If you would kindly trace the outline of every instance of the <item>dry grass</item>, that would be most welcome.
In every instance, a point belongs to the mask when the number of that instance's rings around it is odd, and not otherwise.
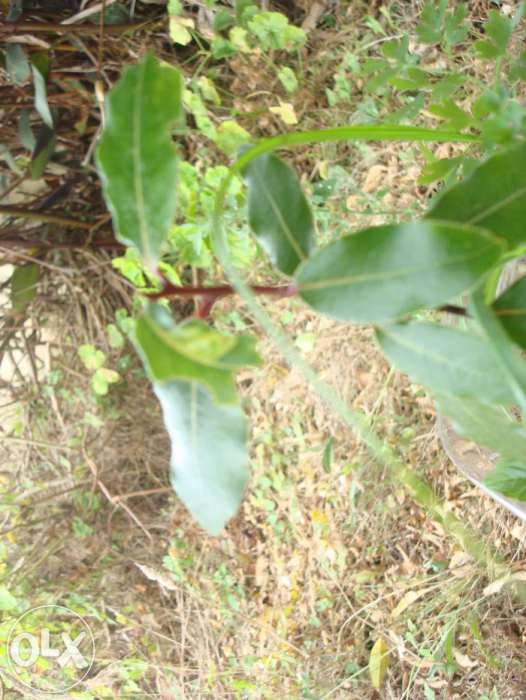
[[[212,538],[199,531],[172,494],[166,492],[169,448],[156,402],[134,366],[126,375],[126,386],[114,388],[111,401],[90,399],[89,378],[76,357],[75,345],[86,341],[105,348],[105,323],[112,319],[100,306],[100,287],[93,285],[71,294],[59,284],[45,314],[48,326],[60,331],[47,371],[63,371],[51,401],[44,392],[25,403],[24,443],[4,442],[2,463],[20,465],[6,483],[3,533],[10,541],[7,582],[34,605],[46,601],[81,604],[97,638],[97,663],[87,688],[103,697],[115,697],[126,689],[126,659],[142,659],[141,692],[186,698],[359,698],[378,698],[368,679],[367,661],[372,644],[382,635],[392,652],[383,698],[424,698],[424,682],[440,698],[474,698],[496,689],[499,698],[520,698],[524,682],[522,650],[523,606],[504,591],[485,596],[485,574],[461,551],[453,538],[432,520],[364,452],[266,341],[260,342],[266,365],[239,377],[252,425],[252,480],[243,508],[221,537]],[[459,477],[446,460],[435,435],[433,403],[401,375],[391,371],[375,347],[368,329],[352,328],[320,319],[294,302],[280,302],[270,312],[305,349],[309,360],[349,403],[374,418],[375,426],[418,472],[426,476],[451,509],[476,528],[518,570],[524,557],[524,527]],[[87,410],[105,420],[102,428],[80,427]],[[241,308],[231,301],[218,310],[219,324]],[[91,323],[70,324],[80,303]],[[91,512],[81,499],[96,493],[101,507]],[[76,517],[90,526],[91,533],[79,535],[72,525]],[[322,463],[328,438],[334,438],[333,458]],[[74,396],[59,390],[76,387]]]

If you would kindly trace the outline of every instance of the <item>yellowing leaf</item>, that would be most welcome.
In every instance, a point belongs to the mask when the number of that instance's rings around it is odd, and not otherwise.
[[[204,99],[212,102],[218,107],[221,103],[221,99],[214,84],[212,80],[205,76],[201,76],[197,81],[198,86]]]
[[[375,643],[370,653],[369,662],[369,671],[372,684],[376,690],[380,690],[383,684],[384,678],[390,664],[390,660],[389,655],[390,651],[387,644],[383,638],[379,638]]]
[[[283,122],[288,125],[293,125],[299,123],[293,106],[291,103],[285,103],[280,101],[279,106],[270,107],[270,111],[274,114],[278,115]]]
[[[420,598],[424,591],[415,591],[411,590],[404,595],[396,606],[391,613],[391,616],[394,618],[398,617],[419,598]]]
[[[192,41],[192,36],[188,29],[189,28],[194,28],[194,22],[192,19],[172,16],[169,22],[169,29],[170,37],[174,43],[185,46]]]
[[[328,523],[328,518],[326,514],[321,511],[317,510],[313,510],[311,514],[311,516],[312,522],[321,525],[327,525]]]

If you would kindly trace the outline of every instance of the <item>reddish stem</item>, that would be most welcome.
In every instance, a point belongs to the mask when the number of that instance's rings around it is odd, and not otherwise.
[[[195,297],[197,296],[218,299],[225,296],[231,295],[236,293],[235,288],[230,285],[211,286],[207,287],[203,286],[177,286],[165,280],[163,288],[158,292],[148,294],[149,299],[156,299],[170,297]],[[256,294],[274,296],[281,298],[290,297],[297,294],[297,286],[293,283],[286,285],[274,286],[260,285],[254,285],[249,288]]]
[[[209,316],[214,304],[220,299],[226,296],[231,295],[236,293],[235,288],[230,285],[212,286],[208,287],[198,286],[177,286],[164,279],[164,287],[158,292],[148,294],[149,299],[157,299],[171,297],[197,297],[196,302],[196,316],[199,318],[206,318]],[[285,298],[295,296],[299,290],[294,282],[288,285],[271,286],[265,285],[254,285],[249,287],[254,294],[272,296],[279,298]]]

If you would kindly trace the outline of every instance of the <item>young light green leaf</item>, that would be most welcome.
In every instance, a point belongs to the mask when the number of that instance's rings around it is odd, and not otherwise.
[[[378,330],[376,334],[379,343],[387,357],[396,367],[405,372],[415,381],[443,394],[450,394],[454,396],[477,399],[494,403],[511,404],[515,398],[514,394],[508,383],[507,378],[486,340],[480,336],[456,329],[432,324],[413,323],[391,325]],[[521,361],[517,360],[517,371],[526,379],[526,369]]]
[[[482,227],[505,239],[512,248],[526,240],[526,227],[524,223],[524,213],[526,209],[526,144],[521,145],[494,155],[481,165],[466,179],[445,192],[438,200],[427,215],[430,219],[459,222]]]
[[[100,367],[95,372],[92,378],[92,385],[94,392],[100,395],[105,395],[108,393],[109,385],[118,382],[120,379],[120,375],[115,371],[105,367]]]
[[[475,285],[482,275],[496,263],[502,251],[502,243],[486,231],[472,227],[444,222],[422,221],[424,222],[378,226],[347,236],[316,252],[298,271],[297,278],[300,296],[314,309],[340,320],[360,322],[376,322],[399,317],[423,307],[441,304]]]
[[[126,70],[118,83],[109,93],[106,103],[106,125],[97,150],[97,162],[106,201],[113,217],[118,239],[123,243],[137,248],[148,268],[155,270],[162,247],[174,218],[176,209],[177,160],[169,129],[175,123],[182,120],[182,82],[179,72],[170,66],[159,62],[151,55],[147,55],[139,64]]]
[[[37,291],[37,286],[40,274],[40,268],[38,264],[33,263],[22,265],[15,268],[10,280],[11,294],[11,303],[12,309],[16,314],[23,315],[31,301],[35,298]]]
[[[493,308],[502,325],[511,338],[522,348],[526,350],[526,277],[522,277],[497,298],[493,304]]]
[[[176,326],[167,311],[159,305],[150,305],[146,313],[137,320],[135,328],[135,342],[151,377],[154,382],[164,382],[181,379],[198,382],[206,387],[217,403],[237,403],[234,372],[242,366],[249,364],[257,364],[259,359],[254,349],[254,339],[248,336],[236,336],[224,335],[211,328],[204,322],[193,319]]]
[[[497,464],[494,470],[488,473],[484,480],[484,484],[489,488],[495,491],[499,492],[508,497],[523,501],[526,501],[526,459],[521,463],[516,463],[508,461],[502,461]]]
[[[296,175],[292,169],[273,154],[265,154],[258,157],[250,162],[244,172],[248,187],[248,213],[250,226],[274,265],[285,274],[292,275],[300,263],[308,258],[313,245],[314,227],[312,212]]]
[[[199,381],[171,381],[163,384],[155,383],[154,388],[163,410],[164,421],[170,436],[172,446],[171,469],[171,479],[174,489],[195,519],[211,534],[217,534],[238,509],[248,480],[248,456],[246,450],[246,427],[243,413],[238,405],[218,405]]]
[[[436,398],[438,407],[441,413],[450,419],[454,428],[459,434],[480,444],[499,454],[503,458],[519,462],[526,460],[526,428],[512,419],[503,407],[485,404],[475,399],[458,398],[450,395],[437,394]]]
[[[97,370],[102,367],[107,358],[104,353],[90,344],[83,344],[78,349],[78,354],[86,369],[91,370]]]

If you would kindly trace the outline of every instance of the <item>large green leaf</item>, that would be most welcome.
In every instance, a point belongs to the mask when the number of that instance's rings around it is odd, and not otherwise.
[[[503,461],[497,464],[494,470],[488,473],[484,480],[485,485],[492,490],[497,491],[508,497],[519,500],[526,501],[526,463],[518,464],[513,462]]]
[[[523,144],[493,156],[480,166],[465,180],[444,193],[427,215],[430,219],[461,222],[482,227],[505,239],[512,248],[526,240],[525,214],[526,210],[526,144]]]
[[[137,346],[151,377],[154,382],[165,382],[178,379],[195,380],[207,388],[218,403],[237,403],[234,372],[242,366],[258,363],[259,359],[254,348],[254,338],[247,336],[233,336],[220,334],[202,321],[193,319],[176,326],[167,311],[161,305],[151,304],[146,312],[137,321],[135,327],[135,339]]]
[[[165,384],[154,384],[155,392],[162,406],[164,419],[172,443],[171,480],[175,490],[190,512],[204,529],[215,535],[235,513],[239,507],[248,479],[248,456],[246,450],[246,432],[245,419],[238,405],[219,405],[214,402],[210,394],[199,382],[172,381]]]
[[[250,226],[274,265],[285,274],[292,275],[300,263],[308,258],[313,245],[314,224],[311,210],[295,173],[286,164],[273,154],[264,154],[251,161],[243,172],[248,185],[248,214]]]
[[[378,226],[347,236],[316,252],[300,269],[297,276],[300,296],[310,305],[317,310],[340,320],[360,322],[377,322],[395,318],[423,307],[438,305],[447,301],[476,284],[480,277],[496,263],[502,251],[502,243],[486,231],[458,224],[424,221],[425,222]]]
[[[518,462],[526,462],[526,428],[518,422],[514,421],[502,407],[485,404],[475,399],[458,398],[450,395],[437,394],[436,398],[439,410],[451,420],[453,426],[458,433],[500,454],[501,457]]]
[[[526,277],[522,277],[497,298],[493,305],[493,308],[501,323],[511,338],[522,348],[526,350]]]
[[[483,401],[506,404],[511,404],[515,397],[508,383],[507,378],[486,340],[479,336],[453,328],[430,324],[411,323],[391,325],[377,330],[377,338],[384,352],[396,367],[409,374],[412,379],[438,392],[461,397],[476,398]],[[526,382],[526,372],[522,362],[517,360],[517,371]]]
[[[511,389],[515,400],[526,416],[526,364],[500,322],[492,307],[485,303],[483,286],[474,292],[471,299],[470,310],[481,328],[487,340],[488,345],[507,382]]]
[[[97,161],[106,201],[114,220],[117,236],[124,244],[136,247],[150,269],[155,270],[162,246],[175,216],[176,196],[177,161],[169,127],[182,119],[182,82],[179,72],[170,66],[159,62],[151,55],[147,55],[139,65],[128,68],[106,98],[106,123],[97,151]]]

